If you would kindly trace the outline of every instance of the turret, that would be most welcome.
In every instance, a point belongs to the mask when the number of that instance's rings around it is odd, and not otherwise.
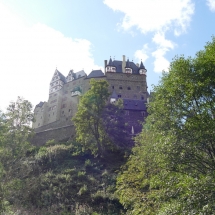
[[[115,103],[116,100],[117,102],[118,97],[115,91],[116,90],[114,90],[110,98],[110,103]]]
[[[144,75],[146,75],[147,71],[144,66],[142,62],[142,59],[141,62],[139,69],[139,74]]]
[[[116,72],[116,68],[111,58],[111,56],[108,64],[106,67],[106,72]]]
[[[132,74],[132,69],[130,65],[129,58],[126,62],[125,73],[127,73]]]

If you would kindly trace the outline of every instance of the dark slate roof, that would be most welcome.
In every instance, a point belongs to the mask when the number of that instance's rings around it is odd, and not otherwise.
[[[109,64],[108,62],[107,66],[113,66],[113,63],[111,57],[110,56]]]
[[[87,78],[91,78],[102,77],[104,76],[104,73],[100,70],[93,70],[87,77]]]
[[[146,111],[146,106],[144,101],[142,100],[137,100],[127,99],[123,99],[123,103],[125,111],[126,110],[137,110]]]
[[[82,70],[74,74],[77,76],[75,77],[76,79],[86,76],[86,72],[85,74],[84,70]]]
[[[45,102],[40,102],[40,103],[35,106],[37,107],[42,107],[44,103]]]
[[[116,94],[115,90],[114,90],[110,98],[113,98],[118,99],[118,95]]]
[[[126,64],[126,68],[130,68],[130,64],[129,59],[127,59]]]
[[[119,61],[115,60],[114,59],[113,64],[116,68],[116,72],[118,73],[122,73],[122,61]],[[139,74],[139,67],[134,64],[134,63],[129,61],[129,68],[133,69],[132,70],[132,73],[135,74]]]
[[[139,68],[140,69],[145,69],[144,64],[143,66],[142,60]]]

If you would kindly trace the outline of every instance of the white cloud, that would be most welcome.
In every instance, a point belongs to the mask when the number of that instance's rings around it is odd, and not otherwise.
[[[209,7],[211,11],[215,12],[215,0],[206,0],[207,4]]]
[[[91,52],[91,44],[88,40],[82,39],[74,39],[66,37],[61,33],[45,25],[39,23],[28,28],[21,19],[13,14],[2,5],[0,3],[0,12],[1,16],[0,23],[0,61],[1,79],[0,90],[1,94],[0,109],[4,109],[8,105],[10,100],[15,100],[17,96],[22,96],[30,101],[35,105],[41,100],[47,100],[48,94],[49,83],[57,65],[58,70],[66,76],[71,68],[75,71],[78,71],[84,68],[88,74],[93,69],[101,68],[95,64]]]
[[[142,60],[144,63],[148,58],[149,57],[147,53],[148,51],[148,44],[144,44],[143,49],[139,50],[136,51],[134,55],[136,59],[138,59],[140,62]]]
[[[124,17],[121,23],[119,24],[122,29],[129,32],[133,32],[136,27],[141,33],[145,34],[151,32],[156,33],[152,40],[157,46],[156,50],[152,54],[153,58],[155,56],[154,69],[157,72],[161,72],[163,68],[166,70],[168,68],[169,62],[164,56],[169,50],[174,48],[175,44],[170,41],[165,39],[165,34],[167,31],[174,32],[175,37],[181,35],[179,34],[185,33],[190,23],[192,14],[194,13],[194,5],[191,0],[104,0],[104,3],[114,11],[119,11],[124,13]],[[135,57],[140,58],[148,57],[146,54],[145,47],[141,50],[137,50],[135,53]]]
[[[157,50],[152,53],[152,55],[155,59],[154,64],[154,71],[157,72],[162,72],[163,70],[168,71],[169,65],[170,64],[168,60],[164,57],[166,53],[167,52],[171,49],[175,49],[173,48],[177,45],[176,44],[169,40],[165,39],[165,34],[160,32],[155,34],[152,40],[157,46]]]
[[[132,27],[136,27],[143,33],[159,31],[165,31],[171,28],[175,30],[175,34],[179,34],[185,32],[187,27],[188,27],[191,19],[191,16],[194,12],[194,4],[189,0],[130,0],[104,0],[104,4],[105,4],[115,11],[122,11],[125,15],[121,24],[121,25],[124,30],[128,30],[132,28]]]

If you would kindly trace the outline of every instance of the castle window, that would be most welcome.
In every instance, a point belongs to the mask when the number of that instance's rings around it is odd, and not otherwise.
[[[141,100],[144,100],[144,96],[141,96]]]
[[[132,69],[130,68],[125,68],[125,73],[130,73],[131,74],[132,73]]]
[[[129,90],[131,90],[131,87],[126,88]]]
[[[64,114],[64,111],[62,111],[62,114]]]
[[[38,126],[40,126],[40,123],[38,123]]]
[[[121,85],[120,84],[119,89],[123,89]]]
[[[121,94],[120,95],[119,93],[118,98],[121,98]]]
[[[141,115],[144,117],[145,114],[144,111],[141,111]]]
[[[66,104],[62,104],[61,108],[65,108],[66,106]]]
[[[54,116],[54,111],[53,114]]]
[[[137,90],[140,90],[140,86],[137,86]]]
[[[71,110],[72,109],[69,109],[69,113]]]
[[[112,86],[112,89],[114,89],[114,86]]]

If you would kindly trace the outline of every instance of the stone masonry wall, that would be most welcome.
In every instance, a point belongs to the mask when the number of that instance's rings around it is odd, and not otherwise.
[[[53,139],[57,142],[64,142],[68,141],[68,140],[73,138],[75,133],[75,129],[74,125],[67,125],[69,126],[58,127],[60,128],[55,128],[43,131],[37,132],[36,132],[35,136],[31,139],[31,143],[34,145],[39,146],[45,145],[46,142]]]

